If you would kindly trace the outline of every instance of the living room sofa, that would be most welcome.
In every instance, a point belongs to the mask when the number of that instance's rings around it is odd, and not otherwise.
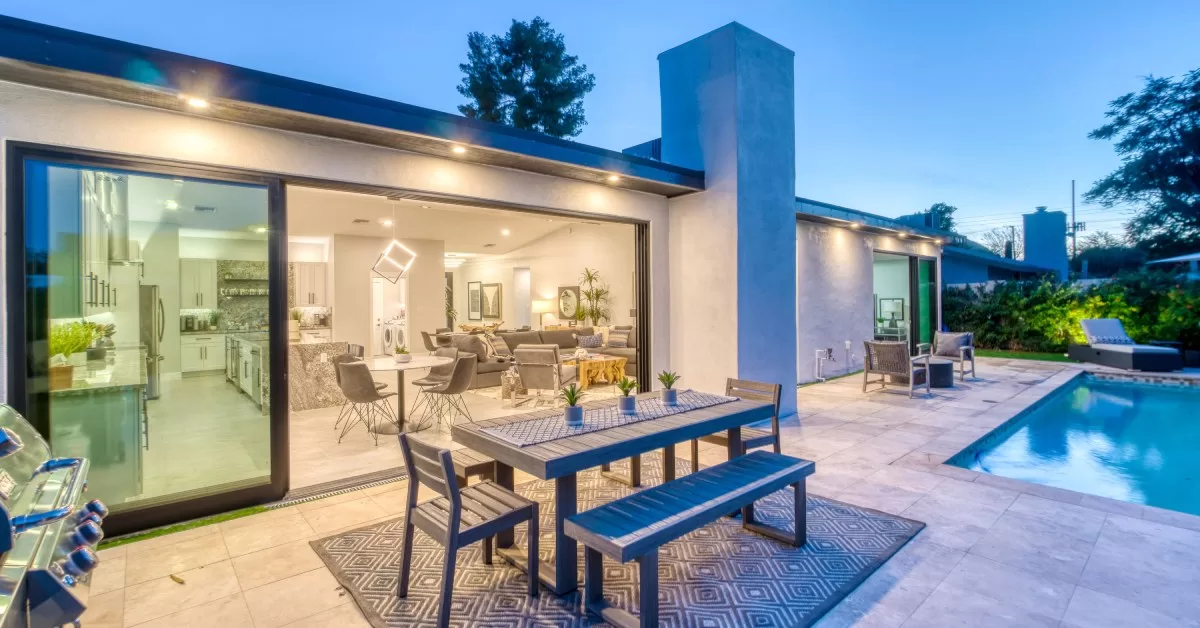
[[[536,345],[543,344],[555,344],[565,353],[573,355],[578,346],[576,335],[587,336],[596,334],[593,327],[577,327],[570,329],[560,330],[524,331],[496,334],[503,339],[510,351],[514,351],[518,346],[526,344]],[[590,351],[600,354],[618,356],[626,359],[625,372],[626,376],[637,377],[637,353],[636,328],[615,326],[614,329],[629,329],[629,347],[625,348],[604,346]]]
[[[481,335],[456,334],[449,337],[451,344],[462,353],[471,353],[477,356],[475,377],[470,385],[470,389],[498,386],[501,384],[501,375],[511,367],[512,363],[507,359],[492,356],[485,337]]]

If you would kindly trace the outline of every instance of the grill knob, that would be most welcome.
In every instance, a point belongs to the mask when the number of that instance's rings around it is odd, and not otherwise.
[[[79,546],[94,545],[100,542],[104,537],[103,531],[97,522],[89,520],[80,524],[71,535],[71,541],[74,546]]]
[[[89,548],[85,547],[81,547],[72,551],[64,560],[61,565],[63,570],[66,574],[77,578],[90,572],[95,569],[99,562],[99,560],[95,553]]]
[[[86,510],[98,516],[101,520],[107,517],[109,510],[99,499],[93,499],[84,506]]]
[[[80,524],[91,522],[98,524],[102,523],[100,518],[96,515],[85,510],[82,510],[78,515],[77,522]]]

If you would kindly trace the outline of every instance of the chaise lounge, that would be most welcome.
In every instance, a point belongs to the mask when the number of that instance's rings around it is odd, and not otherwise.
[[[1068,349],[1068,357],[1079,361],[1128,370],[1163,372],[1179,370],[1183,368],[1183,360],[1180,350],[1160,341],[1153,341],[1149,344],[1136,344],[1127,334],[1120,320],[1116,319],[1083,319],[1081,325],[1088,343],[1087,345],[1069,344]]]

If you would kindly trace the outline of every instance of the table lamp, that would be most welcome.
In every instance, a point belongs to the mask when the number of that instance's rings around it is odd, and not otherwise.
[[[544,316],[552,312],[553,303],[549,300],[533,300],[531,304],[532,306],[532,313],[539,315],[539,326],[544,329]]]

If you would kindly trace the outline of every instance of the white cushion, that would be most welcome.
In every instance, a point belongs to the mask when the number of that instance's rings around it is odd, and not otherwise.
[[[1177,355],[1178,351],[1174,348],[1149,345],[1121,344],[1092,344],[1090,348],[1119,353],[1134,354],[1132,353],[1147,354]]]
[[[1125,344],[1133,344],[1119,319],[1085,319],[1080,322],[1089,345],[1094,346],[1100,344],[1112,345]]]

